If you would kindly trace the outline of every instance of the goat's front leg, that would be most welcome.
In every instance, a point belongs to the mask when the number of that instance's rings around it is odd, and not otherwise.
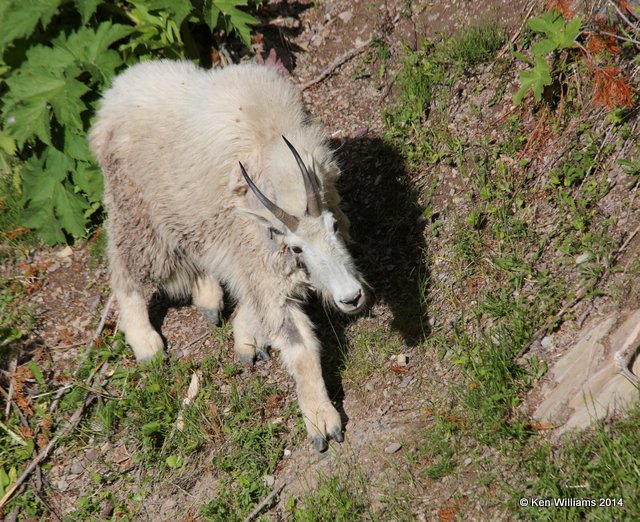
[[[320,345],[307,316],[299,310],[293,309],[287,316],[274,344],[280,351],[282,359],[290,374],[294,377],[297,387],[298,399],[308,433],[313,439],[315,448],[319,451],[324,451],[327,447],[327,439],[332,438],[341,443],[343,439],[341,417],[329,399],[322,373],[320,358]]]
[[[265,345],[264,337],[262,332],[263,328],[257,316],[247,304],[240,303],[237,308],[236,314],[233,320],[234,342],[234,351],[239,362],[246,364],[252,364],[257,360],[265,360],[269,359],[269,354]]]

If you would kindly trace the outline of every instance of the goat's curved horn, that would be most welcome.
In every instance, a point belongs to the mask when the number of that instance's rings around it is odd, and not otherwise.
[[[247,183],[256,196],[263,205],[279,220],[293,232],[295,232],[298,226],[299,222],[298,218],[289,214],[274,203],[265,196],[252,181],[243,165],[239,162],[240,167],[244,178]]]
[[[317,217],[321,215],[320,190],[315,176],[310,173],[299,154],[293,145],[288,141],[286,137],[282,136],[283,139],[291,151],[301,171],[304,183],[307,200],[307,213],[313,217]]]

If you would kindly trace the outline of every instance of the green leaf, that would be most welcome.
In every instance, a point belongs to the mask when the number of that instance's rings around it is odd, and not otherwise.
[[[514,57],[519,59],[533,66],[535,65],[534,61],[530,58],[524,54],[513,50],[512,54]]]
[[[205,10],[205,21],[209,27],[211,31],[215,31],[218,27],[219,20],[220,18],[221,12],[212,2],[206,2],[209,4]]]
[[[569,22],[565,27],[563,31],[561,31],[559,41],[560,46],[564,48],[575,47],[575,40],[579,34],[582,22],[582,20],[580,17],[576,17]]]
[[[256,18],[245,12],[238,9],[237,6],[242,5],[247,5],[247,0],[238,1],[236,0],[212,0],[212,8],[218,9],[225,17],[233,30],[237,33],[248,48],[251,48],[250,25],[256,25],[260,22]]]
[[[85,133],[77,133],[66,127],[64,134],[64,153],[71,158],[82,161],[88,162],[92,161],[92,156],[89,150]]]
[[[545,86],[553,84],[551,79],[549,65],[544,58],[540,56],[536,56],[536,63],[535,67],[527,71],[520,71],[520,75],[521,87],[515,95],[514,98],[514,104],[519,104],[526,93],[530,89],[533,91],[536,101],[540,101]]]
[[[113,24],[104,21],[96,30],[89,28],[81,28],[67,37],[63,36],[54,41],[57,47],[63,49],[75,58],[76,63],[91,74],[94,80],[102,84],[107,83],[114,75],[117,68],[123,64],[123,60],[115,50],[109,49],[111,45],[132,33],[136,28],[119,24]]]
[[[530,19],[528,22],[529,27],[536,32],[545,33],[548,37],[558,32],[564,25],[564,20],[560,14],[556,11],[549,11],[538,17]]]
[[[101,202],[104,188],[103,185],[103,177],[100,169],[89,163],[78,161],[73,176],[73,182],[89,197],[89,201],[94,202]]]
[[[86,236],[86,222],[84,210],[88,208],[86,200],[79,195],[73,192],[66,184],[56,184],[54,192],[54,204],[55,212],[63,228],[77,238]]]
[[[536,55],[544,55],[557,49],[558,48],[558,44],[552,40],[548,39],[549,38],[545,38],[535,43],[530,50]]]
[[[34,360],[29,360],[28,365],[32,375],[38,384],[40,388],[41,393],[46,387],[46,383],[43,376],[42,372]]]
[[[0,149],[9,155],[13,155],[16,151],[16,147],[15,140],[6,133],[0,129]]]
[[[64,153],[53,147],[49,147],[46,151],[43,156],[46,165],[45,172],[59,182],[63,182],[67,177],[69,172],[74,169],[74,163],[72,159]]]
[[[77,8],[81,15],[83,25],[87,23],[90,17],[94,14],[102,0],[75,0]]]
[[[73,161],[66,157],[62,152],[50,147],[45,154],[46,158],[32,158],[25,165],[23,172],[23,196],[25,205],[21,217],[21,225],[35,229],[40,236],[49,244],[61,243],[66,241],[64,230],[76,237],[84,237],[86,224],[85,211],[88,207],[86,200],[80,195],[73,192],[65,180],[69,170],[73,168]]]
[[[5,113],[5,128],[20,148],[29,138],[35,135],[46,144],[51,145],[50,127],[49,118],[49,110],[45,99],[36,98],[31,100],[26,100],[24,104],[9,110]]]
[[[62,0],[5,0],[0,3],[0,52],[8,44],[19,38],[28,37],[33,33],[39,21],[44,29],[58,11],[58,7]]]
[[[53,108],[55,114],[58,120],[63,127],[71,126],[79,131],[83,130],[82,114],[87,108],[86,104],[82,101],[81,97],[89,91],[89,87],[75,79],[70,78],[66,80],[63,90],[49,100]]]
[[[180,26],[184,20],[190,13],[192,9],[191,2],[186,2],[183,0],[148,0],[144,3],[149,11],[157,11],[164,10],[172,13],[171,20],[178,26]]]
[[[141,427],[141,433],[144,435],[151,435],[159,432],[162,430],[162,426],[160,422],[156,421],[152,421],[152,422],[146,424]]]
[[[171,455],[166,458],[166,463],[170,468],[174,468],[175,469],[181,467],[183,464],[183,459],[179,456],[173,455]]]

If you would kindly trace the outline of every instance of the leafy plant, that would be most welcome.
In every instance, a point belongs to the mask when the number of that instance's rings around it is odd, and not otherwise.
[[[577,46],[575,39],[579,35],[582,19],[578,16],[567,22],[558,11],[553,10],[533,19],[529,20],[528,24],[531,30],[537,33],[541,33],[546,36],[535,43],[531,48],[534,58],[533,60],[521,53],[513,53],[519,58],[531,65],[531,69],[520,72],[521,87],[514,96],[514,103],[519,104],[528,91],[532,90],[536,101],[540,101],[545,87],[553,83],[551,66],[546,57],[550,53]]]
[[[188,58],[195,59],[199,56],[198,45],[211,48],[214,37],[235,32],[246,46],[250,46],[250,26],[258,22],[255,18],[237,7],[247,5],[249,0],[122,0],[118,1],[82,0],[67,3],[60,0],[35,0],[31,2],[9,0],[0,6],[0,167],[8,171],[12,156],[22,163],[22,225],[34,229],[43,240],[50,244],[64,242],[71,238],[85,237],[101,214],[102,178],[88,149],[86,137],[100,92],[106,88],[115,74],[127,65],[155,57]],[[201,35],[203,26],[208,28],[207,35],[196,42],[194,28]]]

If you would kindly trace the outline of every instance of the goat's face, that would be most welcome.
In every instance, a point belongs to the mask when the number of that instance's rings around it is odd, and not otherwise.
[[[306,212],[300,217],[294,216],[286,212],[266,197],[255,185],[242,165],[240,167],[245,180],[256,197],[270,213],[266,214],[250,212],[255,216],[259,217],[267,227],[271,237],[281,242],[297,263],[307,271],[311,285],[315,287],[328,302],[333,302],[338,309],[345,313],[354,313],[362,309],[366,299],[364,287],[339,230],[339,225],[332,212],[322,208],[318,181],[314,174],[309,172],[300,156],[291,143],[283,137],[294,156],[301,172],[307,198]]]
[[[324,210],[318,217],[306,216],[299,218],[298,228],[292,232],[287,226],[283,232],[283,242],[291,254],[296,258],[297,262],[307,270],[311,284],[320,292],[327,301],[333,302],[338,309],[345,313],[355,313],[362,309],[365,303],[365,292],[354,263],[339,232],[338,222],[331,212]]]

